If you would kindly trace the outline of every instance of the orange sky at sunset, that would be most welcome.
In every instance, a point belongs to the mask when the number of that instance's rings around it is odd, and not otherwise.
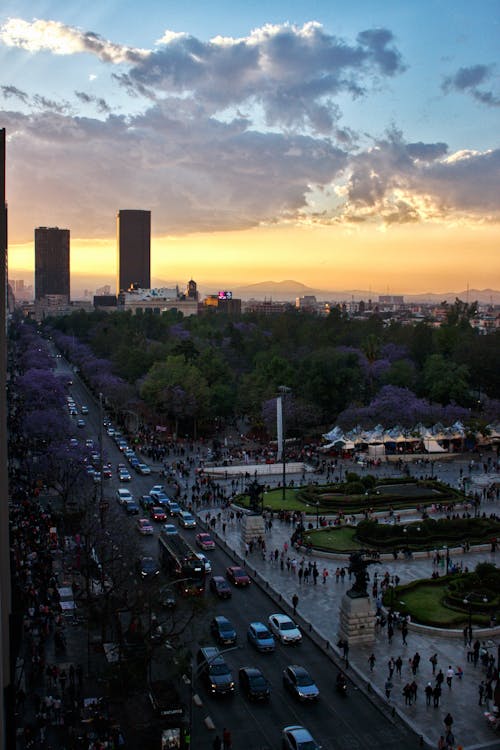
[[[396,293],[445,292],[463,290],[468,286],[478,289],[500,287],[498,233],[493,226],[467,228],[460,226],[445,229],[441,227],[404,225],[387,230],[359,228],[273,226],[240,231],[185,235],[152,239],[152,275],[171,283],[178,283],[181,289],[191,276],[203,287],[237,286],[271,280],[293,279],[310,287],[327,290],[360,289]],[[71,238],[71,268],[73,289],[92,282],[97,286],[107,283],[114,285],[116,256],[116,243],[114,237],[107,240],[82,240]],[[14,278],[32,273],[34,258],[33,242],[20,245],[11,245],[9,249],[9,277]]]

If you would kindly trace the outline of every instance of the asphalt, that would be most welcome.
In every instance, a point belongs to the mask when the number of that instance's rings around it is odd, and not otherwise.
[[[486,678],[486,671],[480,662],[476,666],[468,660],[469,647],[464,644],[463,632],[418,627],[410,623],[408,636],[404,645],[400,630],[396,627],[392,642],[388,642],[386,626],[375,632],[373,645],[350,645],[348,673],[354,688],[368,692],[388,710],[397,712],[429,746],[436,748],[440,737],[445,734],[444,718],[448,712],[452,715],[456,748],[500,748],[500,736],[488,724],[485,714],[488,706],[479,704],[479,683]],[[335,571],[337,567],[348,567],[348,556],[321,556],[315,553],[305,557],[306,562],[316,560],[320,574],[326,566],[329,573],[325,585],[319,575],[317,586],[311,582],[299,584],[299,577],[269,560],[269,550],[283,550],[285,542],[289,545],[293,529],[288,523],[274,519],[271,530],[265,533],[266,554],[264,559],[258,546],[246,557],[241,525],[235,520],[231,521],[227,510],[211,507],[199,510],[199,519],[205,519],[208,511],[213,515],[221,511],[221,520],[214,529],[219,542],[232,551],[236,559],[240,559],[254,576],[273,591],[278,601],[281,596],[285,611],[291,611],[294,593],[299,597],[296,620],[305,631],[313,635],[324,648],[335,653],[340,664],[344,664],[338,647],[339,615],[342,599],[350,587],[348,575],[336,582]],[[392,577],[398,575],[401,584],[417,579],[430,577],[434,569],[432,556],[418,559],[382,560],[380,565],[369,567],[371,579],[376,571],[381,578],[386,572]],[[426,706],[424,689],[428,682],[435,683],[429,658],[436,653],[438,658],[436,674],[441,668],[445,675],[450,664],[457,673],[459,666],[463,671],[463,677],[453,677],[451,689],[444,683],[439,707]],[[487,561],[497,565],[499,553],[493,553],[489,550],[451,551],[450,563],[474,568],[477,563]],[[496,657],[500,646],[500,628],[483,632],[473,628],[473,640],[485,641],[489,651]],[[388,660],[400,656],[403,662],[401,677],[394,672],[389,702],[385,694],[385,684],[388,677]],[[404,685],[415,680],[418,686],[417,699],[411,706],[407,706],[402,692]],[[482,502],[481,512],[500,512],[500,502]],[[411,671],[410,661],[417,651],[422,659],[415,677]],[[302,554],[289,549],[287,555],[300,562]],[[372,653],[375,657],[374,669],[370,672],[369,659]],[[485,482],[498,481],[499,475],[488,475]],[[225,519],[226,525],[224,534],[221,527]]]

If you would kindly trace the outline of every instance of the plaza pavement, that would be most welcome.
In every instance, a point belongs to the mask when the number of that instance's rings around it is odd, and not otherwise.
[[[462,631],[448,631],[410,626],[406,646],[402,641],[401,632],[396,627],[392,643],[388,643],[387,628],[381,628],[375,635],[373,645],[350,646],[348,674],[353,682],[352,688],[370,692],[387,713],[397,712],[429,746],[436,748],[440,735],[445,734],[443,720],[449,711],[454,719],[453,730],[457,748],[500,748],[500,736],[490,728],[484,715],[487,708],[479,705],[478,685],[485,677],[485,670],[479,662],[476,667],[466,659],[469,647],[465,646]],[[270,550],[282,550],[286,541],[289,545],[293,527],[276,519],[265,537],[267,553],[265,561],[258,546],[246,558],[241,526],[236,520],[231,522],[222,508],[211,507],[198,511],[199,519],[203,522],[208,511],[212,516],[221,510],[222,518],[215,528],[215,536],[233,555],[236,561],[244,563],[256,579],[261,581],[285,611],[291,613],[293,594],[298,594],[297,620],[305,632],[311,632],[322,647],[333,653],[339,666],[345,667],[337,644],[341,598],[351,586],[347,574],[343,582],[336,583],[335,571],[338,566],[348,568],[348,556],[306,556],[306,561],[316,559],[320,575],[324,567],[330,571],[325,585],[319,575],[317,586],[311,582],[299,584],[299,577],[267,559]],[[368,569],[371,579],[376,571],[380,579],[387,570],[390,576],[398,575],[402,584],[418,578],[429,578],[433,571],[432,555],[424,558],[382,560],[380,565],[373,565]],[[456,670],[459,665],[463,670],[463,678],[453,677],[451,690],[444,682],[440,707],[426,706],[424,689],[429,680],[434,685],[429,657],[436,652],[438,657],[437,673],[441,668],[445,674],[450,664]],[[473,569],[477,563],[485,561],[496,564],[498,557],[489,550],[472,550],[466,553],[452,551],[450,561]],[[393,686],[389,702],[385,696],[384,686],[388,676],[387,664],[391,656],[403,658],[402,677],[394,673]],[[480,630],[473,629],[473,639],[484,641],[496,657],[500,642],[500,627],[496,633],[482,634]],[[404,685],[415,679],[419,687],[417,700],[412,706],[406,706],[402,692]],[[415,678],[412,673],[409,662],[417,650],[422,658]],[[482,502],[480,512],[499,512],[499,502]],[[374,670],[370,673],[368,659],[373,652],[376,659]],[[288,555],[300,561],[302,554],[289,549]],[[227,518],[225,533],[221,531],[223,518]],[[411,521],[411,514],[405,518]]]

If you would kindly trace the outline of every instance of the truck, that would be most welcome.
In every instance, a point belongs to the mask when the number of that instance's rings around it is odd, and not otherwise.
[[[158,539],[160,564],[177,589],[179,593],[186,596],[203,594],[205,587],[205,567],[194,550],[180,534],[167,534],[162,531]]]

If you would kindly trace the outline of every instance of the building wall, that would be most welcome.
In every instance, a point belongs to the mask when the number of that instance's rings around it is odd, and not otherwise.
[[[150,259],[151,229],[151,212],[142,210],[120,210],[117,215],[117,293],[128,290],[132,285],[136,285],[140,288],[148,290],[151,286]]]
[[[35,299],[39,300],[48,295],[64,295],[69,301],[70,293],[70,233],[68,229],[39,227],[35,229]]]

